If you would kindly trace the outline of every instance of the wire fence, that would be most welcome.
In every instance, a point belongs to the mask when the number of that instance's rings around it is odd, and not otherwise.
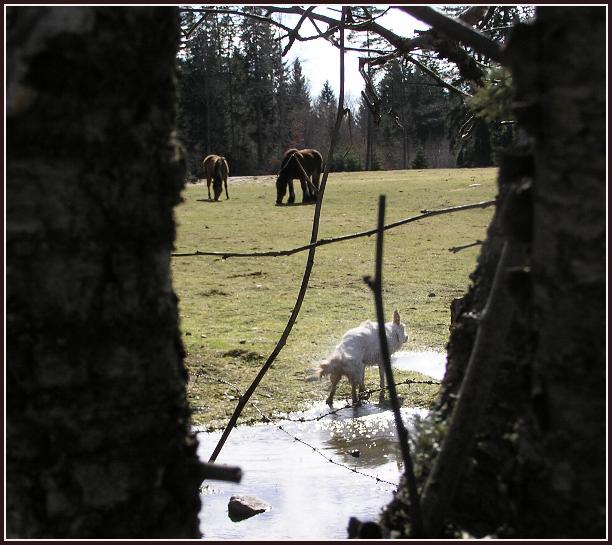
[[[243,422],[248,425],[258,422],[270,424],[293,440],[303,445],[322,458],[327,462],[356,474],[366,477],[376,482],[396,487],[397,483],[390,482],[377,476],[359,470],[355,467],[335,460],[320,449],[298,437],[283,426],[280,422],[303,423],[320,421],[347,409],[354,409],[349,403],[342,407],[330,410],[319,415],[310,418],[302,417],[293,418],[288,415],[273,415],[265,414],[258,406],[256,402],[250,401],[248,402],[259,415],[259,419]],[[193,375],[193,385],[202,378],[211,383],[219,383],[229,387],[241,397],[243,391],[237,386],[222,378],[215,377],[206,371],[200,370]],[[440,381],[428,380],[418,380],[406,379],[395,384],[395,386],[416,384],[427,385],[440,385]],[[362,396],[366,399],[375,393],[389,389],[388,384],[383,388],[375,388],[362,392]],[[263,397],[270,398],[268,394],[258,394]],[[198,408],[194,407],[196,413]]]

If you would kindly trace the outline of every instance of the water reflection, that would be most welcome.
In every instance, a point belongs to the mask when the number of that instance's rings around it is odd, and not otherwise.
[[[328,407],[322,401],[301,412],[288,415],[289,419],[276,422],[283,430],[272,424],[240,426],[232,431],[217,461],[223,463],[240,466],[243,472],[243,481],[239,484],[211,481],[207,483],[202,496],[203,506],[200,515],[201,529],[206,539],[264,539],[268,540],[297,539],[346,539],[348,519],[353,515],[364,521],[376,519],[383,507],[391,501],[402,469],[401,454],[397,444],[394,417],[388,406],[368,402],[359,407],[341,409],[330,416]],[[433,352],[397,352],[391,361],[395,368],[417,371],[437,379],[443,378],[446,359],[444,354]],[[232,494],[255,495],[273,507],[268,511],[239,522],[232,522],[227,515],[227,504]],[[202,433],[197,434],[200,442],[198,456],[207,462],[222,432]],[[414,416],[426,417],[427,410],[403,407],[402,416],[409,430]]]
[[[399,370],[412,371],[416,371],[423,374],[438,380],[442,380],[446,369],[446,353],[442,353],[433,351],[415,352],[409,352],[399,351],[391,356],[392,367]]]
[[[210,481],[202,498],[201,529],[206,539],[346,539],[346,526],[351,515],[367,521],[376,519],[382,509],[391,499],[402,468],[399,450],[395,444],[395,429],[392,412],[373,404],[366,404],[356,409],[344,409],[319,421],[301,422],[279,421],[285,432],[270,424],[235,428],[230,436],[217,462],[241,466],[244,474],[242,483],[238,484]],[[232,494],[255,495],[273,506],[271,510],[235,524],[227,517],[227,504]],[[220,436],[220,432],[199,434],[199,456],[206,461]],[[314,418],[329,411],[327,406],[322,403],[291,417]],[[414,413],[424,415],[424,410],[402,409],[406,423]],[[351,468],[367,473],[369,477],[353,472]],[[293,438],[306,442],[310,447]],[[325,459],[330,457],[336,464]]]

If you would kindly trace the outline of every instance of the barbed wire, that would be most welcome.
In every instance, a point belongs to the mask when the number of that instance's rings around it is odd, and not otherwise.
[[[301,252],[310,250],[317,247],[350,240],[363,237],[368,237],[376,234],[376,228],[331,238],[322,238],[308,244],[290,249],[248,252],[216,251],[205,251],[197,250],[190,252],[176,252],[171,254],[171,257],[175,258],[201,256],[214,256],[222,259],[235,258],[277,257],[288,256]],[[431,210],[423,209],[420,214],[391,223],[385,225],[384,230],[394,229],[394,228],[435,216],[469,210],[478,209],[483,209],[495,205],[497,201],[494,199],[470,204]]]
[[[330,463],[348,470],[354,473],[374,480],[378,483],[381,483],[396,487],[398,483],[393,483],[377,476],[363,472],[354,467],[339,462],[328,456],[321,450],[293,434],[277,422],[284,421],[296,423],[302,423],[319,421],[326,417],[336,414],[343,410],[353,408],[350,404],[334,409],[312,418],[292,418],[288,416],[275,415],[277,416],[266,415],[252,400],[248,402],[260,416],[260,421],[272,425],[295,441],[300,443],[307,447]],[[194,385],[200,377],[207,379],[211,382],[215,382],[226,385],[238,393],[240,398],[241,391],[239,387],[222,378],[212,376],[209,372],[200,369],[194,376]],[[408,379],[394,384],[397,385],[423,384],[430,385],[440,385],[440,382],[431,380],[421,381]],[[388,384],[383,388],[376,388],[364,391],[362,395],[368,397],[372,394],[388,388]],[[253,418],[252,423],[258,421]],[[264,394],[264,397],[271,397]]]
[[[304,417],[293,418],[286,414],[282,415],[262,415],[262,419],[265,418],[264,422],[268,423],[272,423],[280,421],[286,421],[298,423],[306,423],[319,421],[329,416],[339,413],[340,411],[353,408],[352,404],[348,403],[343,406],[310,418]],[[224,379],[211,376],[207,371],[198,371],[194,376],[196,380],[201,377],[207,378],[212,382],[216,382],[227,385],[240,395],[241,391],[237,386]],[[440,381],[428,380],[421,380],[406,379],[393,384],[396,386],[409,385],[415,384],[419,385],[441,385]],[[368,399],[373,394],[389,388],[386,384],[385,386],[366,390],[360,393],[361,399]],[[262,393],[257,394],[271,400],[271,395]],[[253,407],[259,412],[259,408],[250,402]],[[249,420],[250,424],[258,420]],[[197,412],[197,407],[193,409]]]

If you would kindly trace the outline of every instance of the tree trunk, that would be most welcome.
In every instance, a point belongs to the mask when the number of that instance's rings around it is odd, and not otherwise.
[[[366,137],[366,157],[365,168],[364,170],[368,171],[373,170],[373,117],[371,112],[369,108],[367,108],[367,114]]]
[[[500,368],[474,438],[468,461],[462,466],[459,486],[445,515],[445,532],[464,530],[478,537],[491,535],[502,538],[604,538],[606,534],[606,213],[605,82],[606,10],[600,7],[539,7],[535,24],[516,27],[505,54],[505,63],[512,68],[517,119],[530,138],[529,148],[505,152],[500,163],[498,208],[488,231],[470,289],[452,331],[448,347],[448,365],[436,411],[429,425],[435,430],[437,418],[452,426],[456,395],[461,386],[479,326],[479,316],[487,300],[503,241],[519,241],[528,257],[522,266],[506,271],[506,282],[514,300],[515,314],[508,334],[488,363]],[[403,487],[383,518],[387,526],[409,536],[409,522],[403,514],[406,492]],[[435,464],[435,450],[430,448],[431,464]],[[425,466],[423,482],[429,472]]]
[[[187,379],[178,324],[177,301],[170,282],[170,256],[175,234],[173,208],[180,200],[184,169],[173,133],[175,126],[175,56],[179,38],[178,11],[164,8],[71,7],[8,7],[7,12],[7,228],[6,511],[7,536],[13,538],[197,538],[201,466],[197,459],[185,389]]]
[[[605,88],[606,12],[604,7],[542,7],[538,9],[536,26],[522,29],[513,40],[510,56],[518,102],[528,105],[520,117],[535,139],[534,150],[536,181],[533,187],[532,305],[533,323],[531,327],[534,349],[528,370],[530,393],[519,450],[524,465],[517,483],[521,490],[521,502],[518,507],[526,537],[604,538],[605,534],[606,492],[605,487],[606,465],[606,265],[606,149],[605,142],[606,92]]]

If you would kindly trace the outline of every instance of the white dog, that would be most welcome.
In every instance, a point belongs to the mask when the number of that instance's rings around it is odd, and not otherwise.
[[[326,375],[330,375],[331,387],[326,403],[333,408],[333,399],[338,383],[343,375],[347,377],[351,385],[353,406],[359,404],[356,391],[358,385],[361,393],[365,389],[364,385],[365,365],[378,365],[379,369],[381,391],[380,396],[380,402],[384,400],[385,377],[381,354],[378,330],[378,323],[369,320],[346,332],[330,356],[318,365],[316,372],[320,378]],[[407,339],[405,324],[400,323],[399,311],[394,310],[392,322],[385,324],[386,335],[390,354],[396,352]]]

